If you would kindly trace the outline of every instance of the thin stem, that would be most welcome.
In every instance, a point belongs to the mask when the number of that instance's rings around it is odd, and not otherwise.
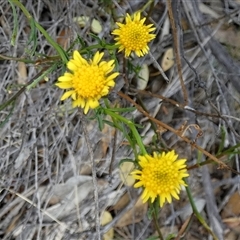
[[[164,239],[160,230],[157,219],[157,216],[154,210],[153,218],[154,224],[158,233],[160,240],[164,240]]]
[[[153,0],[149,0],[140,10],[140,12],[146,11],[145,10],[149,5],[154,4],[154,1]]]
[[[186,186],[186,191],[191,205],[193,212],[199,221],[203,226],[212,236],[214,240],[217,240],[218,239],[207,224],[198,211],[194,202],[194,200],[192,196],[191,192],[188,186]],[[185,181],[187,184],[186,180]]]
[[[25,85],[13,96],[8,100],[2,104],[0,106],[0,111],[12,103],[25,91],[27,87],[33,83],[34,81],[40,77],[42,78],[48,74],[49,73],[48,70],[53,67],[52,66],[48,68],[45,68],[41,71],[35,76]]]
[[[151,213],[152,218],[153,216],[153,221],[157,232],[159,236],[160,240],[164,240],[164,239],[161,232],[158,222],[158,218],[156,217],[158,217],[159,205],[159,201],[154,201],[152,204],[151,201],[149,201],[149,205]]]
[[[46,76],[55,70],[57,66],[57,63],[54,64],[45,71],[40,76],[35,79],[34,80],[31,84],[27,85],[26,89],[29,90],[34,87],[35,87],[38,82],[40,81]]]
[[[29,63],[33,63],[33,64],[37,62],[34,60],[30,60],[22,58],[13,57],[9,56],[7,56],[0,54],[0,60],[12,60],[20,62]]]
[[[178,26],[176,26],[176,21],[178,24],[179,20],[178,15],[176,17],[176,13],[174,16],[174,11],[178,13],[179,11],[178,7],[179,1],[177,1],[167,0],[167,4],[169,17],[170,22],[173,32],[173,40],[174,44],[173,44],[176,61],[179,78],[183,94],[184,102],[184,106],[188,105],[188,97],[186,88],[184,83],[182,70],[182,66],[179,48],[180,43],[179,42],[179,37],[178,37],[180,29],[176,27],[180,27]],[[172,2],[176,8],[176,9],[172,7]]]
[[[127,119],[115,113],[108,109],[104,109],[105,113],[116,119],[117,119],[126,124],[131,130],[136,140],[141,151],[141,154],[146,155],[144,154],[148,154],[147,153],[141,138],[135,126],[132,121],[130,121]]]
[[[194,142],[193,142],[189,139],[181,134],[180,134],[178,130],[176,130],[170,126],[161,121],[158,120],[150,116],[148,112],[147,112],[139,105],[133,100],[128,96],[124,94],[121,91],[117,94],[121,97],[125,99],[131,103],[143,114],[148,118],[158,125],[172,132],[189,144],[200,151],[209,158],[213,160],[213,161],[217,163],[222,167],[231,171],[236,174],[240,175],[240,173],[235,170],[208,152],[204,149],[199,146]]]
[[[12,8],[13,13],[14,23],[13,31],[11,39],[11,43],[14,47],[15,43],[17,34],[18,25],[17,16],[16,9],[14,5],[10,0],[9,2]]]
[[[68,58],[65,52],[61,47],[61,46],[56,43],[50,36],[42,26],[37,22],[36,22],[28,11],[23,5],[22,3],[21,3],[17,0],[8,0],[10,1],[20,8],[26,17],[27,17],[29,21],[33,21],[37,29],[44,35],[46,39],[55,49],[61,57],[64,63],[68,62]]]
[[[81,110],[79,110],[81,120],[83,125],[83,129],[84,135],[89,153],[90,160],[92,165],[92,178],[94,189],[95,215],[95,220],[97,239],[100,240],[101,240],[100,227],[99,206],[98,187],[97,176],[96,163],[94,159],[94,155],[90,140],[88,131],[86,125],[86,120]]]

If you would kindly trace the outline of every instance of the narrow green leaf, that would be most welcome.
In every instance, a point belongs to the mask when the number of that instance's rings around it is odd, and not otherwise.
[[[16,39],[17,35],[18,27],[18,22],[16,9],[14,5],[11,1],[12,0],[9,0],[9,2],[11,6],[13,12],[14,24],[13,31],[11,39],[11,45],[14,46],[15,46]]]
[[[0,128],[1,128],[7,123],[9,119],[12,115],[15,104],[15,101],[14,101],[9,104],[11,104],[11,108],[8,114],[4,120],[0,123]]]

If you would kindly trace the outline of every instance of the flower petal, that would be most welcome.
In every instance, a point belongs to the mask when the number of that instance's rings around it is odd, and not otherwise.
[[[132,177],[138,181],[134,185],[135,189],[140,187],[144,188],[142,195],[143,202],[146,202],[149,198],[153,203],[159,196],[159,203],[162,208],[165,202],[171,203],[174,198],[179,200],[179,194],[182,187],[186,185],[183,178],[189,175],[185,165],[183,169],[182,166],[186,159],[181,159],[177,160],[178,155],[173,151],[168,152],[163,152],[160,154],[154,151],[153,156],[147,154],[138,156],[138,163],[141,169],[134,169],[131,173]],[[176,164],[179,160],[180,164]]]
[[[61,100],[62,101],[70,97],[75,91],[76,90],[71,90],[66,92],[62,95]]]
[[[119,48],[118,52],[125,51],[125,57],[129,57],[132,52],[136,52],[134,53],[139,57],[141,57],[148,53],[149,49],[147,45],[150,41],[156,37],[156,35],[152,33],[150,33],[156,29],[153,24],[145,24],[146,18],[141,18],[141,12],[139,11],[130,16],[127,12],[125,19],[125,24],[121,23],[117,23],[118,28],[113,30],[112,34],[116,36],[114,39],[116,41],[115,45]]]
[[[62,89],[67,89],[72,88],[72,83],[70,82],[59,82],[55,84],[57,86]]]
[[[77,50],[73,52],[73,57],[67,64],[68,69],[72,72],[65,72],[64,75],[59,77],[58,81],[55,85],[62,89],[71,89],[67,91],[62,95],[61,100],[65,100],[71,96],[73,107],[79,107],[84,108],[84,113],[87,114],[89,109],[93,109],[99,106],[99,99],[104,96],[106,96],[109,92],[110,87],[113,87],[115,84],[114,79],[120,74],[117,72],[112,72],[115,66],[114,60],[106,61],[101,61],[104,54],[103,52],[96,52],[92,60],[86,61]]]
[[[96,65],[100,62],[104,54],[105,53],[100,53],[97,51],[93,58],[93,64]]]

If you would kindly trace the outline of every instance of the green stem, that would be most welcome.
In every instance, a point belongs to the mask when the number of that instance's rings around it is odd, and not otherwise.
[[[37,85],[39,82],[40,81],[50,73],[54,71],[57,67],[57,63],[54,64],[45,71],[30,84],[25,88],[28,90],[29,90]]]
[[[154,3],[154,1],[153,0],[149,0],[140,10],[140,12],[146,11],[144,10],[150,5]]]
[[[52,66],[48,68],[45,68],[34,77],[24,86],[13,96],[8,100],[2,104],[0,106],[0,111],[7,107],[9,105],[13,103],[27,88],[29,86],[37,79],[41,78],[41,79],[46,76],[49,72],[49,69],[51,69],[54,67]],[[55,64],[54,66],[56,66]]]
[[[131,141],[131,137],[127,133],[125,130],[124,125],[123,127],[121,123],[120,125],[116,118],[112,117],[112,122],[113,120],[114,125],[118,130],[122,132],[127,139],[132,148],[133,151],[136,158],[137,158],[137,154],[138,156],[136,149],[135,144],[134,146],[132,139]]]
[[[61,46],[56,43],[45,30],[40,24],[35,21],[35,24],[39,31],[42,32],[42,33],[50,44],[54,47],[61,57],[63,61],[63,63],[67,63],[68,62],[68,58],[64,51],[61,47]]]
[[[193,212],[199,221],[203,226],[212,236],[214,240],[218,240],[218,239],[207,224],[198,211],[194,202],[194,200],[192,196],[191,192],[188,186],[187,185],[186,190],[187,194],[192,208]],[[186,180],[185,181],[187,184]]]
[[[15,44],[17,33],[18,26],[17,15],[16,9],[14,5],[10,0],[9,2],[12,8],[13,13],[14,23],[13,31],[11,39],[11,43],[14,47]]]
[[[56,43],[45,30],[38,22],[36,22],[26,8],[17,0],[8,0],[10,1],[20,8],[24,14],[28,19],[29,21],[33,21],[37,29],[44,35],[46,39],[55,49],[61,57],[64,63],[68,62],[68,58],[65,52],[61,47],[61,46]]]
[[[153,218],[154,224],[159,236],[160,240],[164,240],[164,239],[161,232],[158,222],[156,208],[155,210],[154,206],[152,206],[153,208]]]
[[[10,110],[8,114],[2,122],[0,122],[0,128],[2,128],[7,122],[12,115],[14,109],[15,103],[15,101],[14,101],[11,103],[9,104],[12,105]]]
[[[90,50],[96,49],[100,49],[103,47],[99,44],[94,44],[96,45],[92,45],[87,47],[82,50],[80,50],[80,53],[83,53],[81,54],[86,53]]]
[[[100,44],[94,44],[96,45],[92,45],[87,47],[82,50],[80,50],[80,53],[87,53],[89,50],[100,49],[104,48],[109,50],[113,50],[118,48],[118,46],[114,45],[107,44],[103,46]]]
[[[37,62],[35,61],[26,59],[20,58],[15,57],[7,56],[0,54],[0,60],[12,60],[20,62],[28,63],[32,63],[33,64]]]
[[[127,119],[108,109],[104,109],[105,113],[110,116],[126,124],[131,130],[136,140],[141,151],[141,154],[146,155],[144,154],[148,154],[147,153],[141,138],[135,126],[132,121],[130,121]]]

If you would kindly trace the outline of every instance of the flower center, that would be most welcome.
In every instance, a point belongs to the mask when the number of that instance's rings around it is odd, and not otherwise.
[[[143,168],[142,176],[143,180],[146,184],[146,186],[145,187],[158,194],[165,193],[172,189],[174,189],[177,184],[178,180],[178,171],[173,167],[175,166],[170,166],[162,161],[159,162],[150,164],[148,168],[144,169]]]
[[[146,27],[134,22],[133,22],[124,26],[122,30],[121,39],[121,43],[127,48],[134,50],[139,50],[144,48],[148,42],[149,38],[149,34],[147,29]]]
[[[75,73],[74,71],[74,76],[72,80],[74,90],[75,89],[77,93],[77,94],[83,98],[94,98],[101,94],[102,91],[105,85],[105,75],[103,69],[102,69],[98,66],[90,65],[86,65],[82,67],[80,67]]]

